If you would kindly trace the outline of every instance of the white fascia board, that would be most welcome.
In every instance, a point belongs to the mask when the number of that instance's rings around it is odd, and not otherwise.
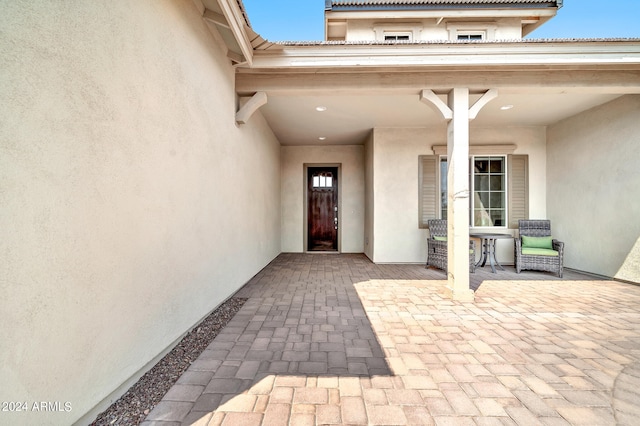
[[[425,44],[416,46],[390,45],[355,45],[283,46],[282,51],[256,51],[252,68],[285,69],[327,69],[331,68],[342,69],[353,67],[391,68],[404,67],[457,67],[527,65],[557,66],[562,65],[570,66],[597,65],[640,65],[640,41],[631,43],[625,42],[542,43],[477,43]]]
[[[218,0],[218,3],[225,17],[230,29],[238,43],[243,54],[249,65],[252,64],[254,51],[248,36],[244,28],[245,26],[244,17],[236,0]]]
[[[427,19],[432,18],[436,19],[443,18],[463,18],[467,19],[482,18],[490,18],[529,17],[551,17],[557,15],[557,9],[553,8],[546,8],[544,9],[512,9],[502,10],[498,9],[476,10],[435,10],[413,11],[386,11],[382,12],[378,11],[338,12],[328,12],[324,15],[326,20],[356,20],[365,19],[369,20],[392,19]]]

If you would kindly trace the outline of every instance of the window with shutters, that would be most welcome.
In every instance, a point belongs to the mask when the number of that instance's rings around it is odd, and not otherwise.
[[[528,155],[479,155],[470,157],[470,189],[472,196],[470,200],[470,224],[475,227],[502,227],[517,228],[518,219],[528,219]],[[447,161],[446,156],[432,156],[420,156],[420,172],[419,226],[424,229],[428,219],[438,218],[447,219]]]

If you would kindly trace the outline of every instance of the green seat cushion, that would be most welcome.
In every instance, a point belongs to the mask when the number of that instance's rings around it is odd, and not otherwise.
[[[522,247],[530,248],[549,249],[553,249],[552,243],[553,237],[551,236],[540,237],[536,237],[522,236]]]
[[[433,239],[437,241],[447,241],[447,237],[445,236],[433,236]]]
[[[525,255],[532,255],[553,256],[559,256],[559,255],[558,251],[550,249],[540,248],[523,247],[522,250],[522,254]]]

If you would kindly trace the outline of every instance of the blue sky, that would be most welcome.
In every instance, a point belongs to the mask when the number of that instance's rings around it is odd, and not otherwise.
[[[640,26],[638,22],[640,15],[640,0],[564,0],[564,6],[553,19],[531,34],[528,38],[640,38]],[[324,39],[324,0],[243,0],[253,28],[262,36],[271,41],[318,41]]]

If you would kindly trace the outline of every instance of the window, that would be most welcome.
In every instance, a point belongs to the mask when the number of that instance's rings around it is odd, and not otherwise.
[[[421,37],[421,33],[423,29],[423,22],[409,22],[397,23],[381,22],[373,24],[373,31],[375,40],[382,41],[408,41],[419,40]]]
[[[409,33],[393,33],[385,32],[384,36],[384,40],[387,41],[410,41],[411,39],[411,34]]]
[[[312,179],[312,184],[314,188],[332,188],[333,184],[333,178],[332,173],[328,172],[326,173],[322,173],[314,175]]]
[[[486,40],[491,41],[496,39],[496,32],[498,28],[496,22],[449,22],[446,24],[446,28],[449,34],[449,40],[469,41],[476,40]]]
[[[475,227],[504,227],[517,228],[518,219],[528,219],[528,155],[475,155],[470,157],[470,189],[472,196],[470,200],[470,223]],[[445,156],[420,156],[419,169],[420,176],[419,223],[421,228],[426,227],[427,219],[438,218],[447,219],[447,160]]]
[[[473,195],[470,201],[470,208],[473,215],[473,226],[480,227],[491,226],[502,227],[506,226],[506,170],[505,166],[506,158],[502,156],[498,157],[476,157],[472,158],[471,177],[471,191]]]
[[[457,38],[459,40],[483,40],[484,38],[484,34],[482,33],[458,33]]]

